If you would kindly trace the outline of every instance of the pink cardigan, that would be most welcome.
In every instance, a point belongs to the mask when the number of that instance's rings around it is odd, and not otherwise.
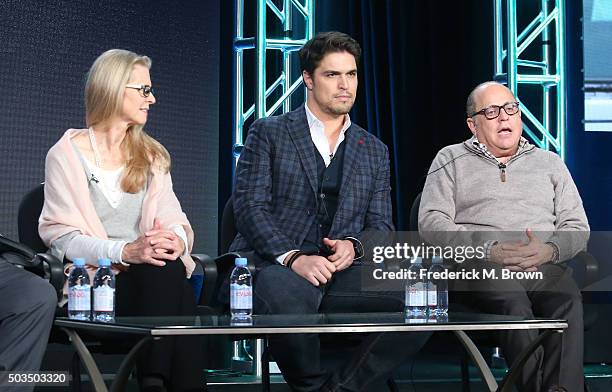
[[[44,205],[39,220],[39,234],[44,243],[48,246],[55,240],[63,235],[76,230],[86,235],[102,239],[109,239],[89,197],[88,182],[81,162],[74,149],[70,139],[88,130],[68,129],[63,136],[47,153],[45,167]],[[194,236],[191,227],[172,188],[171,174],[152,168],[149,178],[149,184],[143,201],[139,228],[141,235],[152,228],[155,217],[159,218],[163,227],[167,228],[178,224],[182,226],[187,234],[189,253],[192,249]],[[182,256],[181,259],[185,266],[189,278],[195,267],[195,263],[190,256]]]

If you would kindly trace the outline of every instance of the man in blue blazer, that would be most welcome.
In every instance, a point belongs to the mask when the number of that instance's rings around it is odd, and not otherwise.
[[[367,312],[404,310],[403,293],[363,291],[361,278],[367,268],[361,241],[366,231],[388,232],[393,230],[390,194],[390,175],[388,149],[379,139],[351,122],[348,114],[354,103],[357,87],[357,65],[361,52],[358,43],[346,34],[335,32],[321,33],[306,43],[299,53],[304,83],[308,90],[306,104],[287,114],[257,120],[251,127],[237,166],[234,199],[234,211],[238,234],[229,249],[242,253],[251,252],[256,265],[254,304],[256,313],[279,314],[315,314],[319,312]],[[344,364],[332,371],[321,366],[318,335],[314,334],[270,336],[270,348],[287,382],[293,390],[306,391],[335,390],[352,391],[374,390],[400,364],[419,350],[427,338],[426,334],[369,334]]]

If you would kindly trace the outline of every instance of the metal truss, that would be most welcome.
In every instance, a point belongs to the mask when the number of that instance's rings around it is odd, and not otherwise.
[[[302,84],[301,74],[291,71],[295,68],[292,62],[291,54],[301,48],[306,41],[313,37],[314,31],[314,6],[315,0],[257,0],[256,37],[244,37],[244,20],[245,7],[244,0],[236,0],[234,51],[234,77],[235,91],[233,131],[233,149],[234,163],[236,163],[243,146],[244,124],[252,115],[256,119],[274,114],[282,108],[282,112],[287,112],[291,110],[291,96],[298,90],[303,93],[299,88]],[[244,55],[247,50],[255,50],[255,79],[253,95],[254,101],[245,111],[244,92],[245,85],[244,80]],[[282,55],[282,66],[279,74],[272,84],[268,86],[266,73],[269,51],[280,51]],[[270,28],[275,22],[282,24],[283,38],[268,36]],[[295,23],[294,19],[297,15],[303,19],[300,23]],[[267,15],[271,15],[277,20],[267,21]],[[281,9],[278,4],[283,4]]]
[[[233,144],[234,170],[243,147],[245,123],[252,118],[256,119],[269,116],[280,111],[287,112],[291,110],[291,97],[296,93],[306,93],[298,88],[303,84],[301,73],[293,71],[296,68],[291,54],[300,49],[314,34],[314,0],[256,0],[256,20],[255,37],[245,37],[245,7],[244,0],[235,0],[234,70],[234,101]],[[232,368],[241,371],[251,370],[255,376],[262,377],[261,353],[263,352],[263,342],[258,338],[250,347],[252,355],[248,353],[245,343],[235,342],[233,347]],[[279,74],[271,85],[267,85],[267,71],[271,68],[268,63],[270,51],[280,51],[282,58]],[[245,53],[254,49],[255,57],[254,63],[246,65],[255,69],[254,83],[245,83]],[[253,84],[254,101],[245,111],[245,85]],[[280,22],[283,38],[274,37],[272,31]],[[272,15],[274,20],[268,21],[267,15]],[[301,17],[302,20],[294,21],[294,17]]]
[[[495,54],[494,79],[507,84],[521,104],[524,127],[524,133],[540,148],[553,151],[565,159],[566,105],[565,43],[565,0],[521,0],[494,0],[494,48]],[[536,15],[527,23],[517,20],[517,8],[520,4],[522,17],[537,6]]]

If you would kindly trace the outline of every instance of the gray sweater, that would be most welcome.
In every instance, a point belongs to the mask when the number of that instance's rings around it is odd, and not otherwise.
[[[555,243],[559,249],[559,261],[565,261],[585,249],[589,234],[589,226],[579,193],[566,166],[556,154],[538,148],[528,143],[521,146],[516,155],[508,160],[505,169],[466,140],[466,142],[445,147],[436,156],[431,166],[423,192],[419,212],[419,231],[426,241],[435,245],[466,245],[479,246],[490,240],[526,239],[525,230],[529,228],[535,231],[537,236],[543,240]]]

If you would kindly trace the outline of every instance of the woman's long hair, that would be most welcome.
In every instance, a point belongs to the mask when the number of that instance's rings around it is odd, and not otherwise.
[[[118,49],[112,49],[105,52],[96,59],[88,74],[85,89],[86,121],[88,128],[104,122],[112,117],[120,114],[122,109],[125,87],[129,82],[134,65],[140,64],[150,69],[152,61],[146,56],[141,56],[130,51]],[[170,168],[170,157],[168,151],[157,141],[145,133],[142,125],[132,125],[128,129],[121,146],[126,158],[126,168],[121,183],[122,190],[131,193],[136,193],[144,187],[152,165],[155,164],[157,169],[168,172]]]

